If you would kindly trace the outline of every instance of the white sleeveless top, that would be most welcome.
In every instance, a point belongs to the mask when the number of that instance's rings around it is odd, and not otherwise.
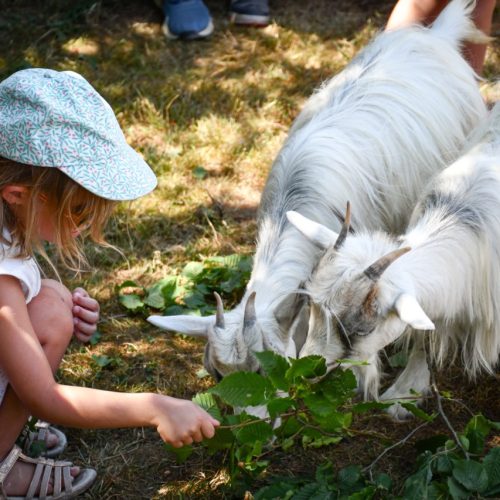
[[[13,257],[15,253],[12,248],[0,243],[0,275],[9,275],[18,279],[21,285],[27,304],[39,293],[41,285],[41,277],[39,268],[36,262],[33,258],[19,258]],[[3,400],[8,383],[8,381],[0,366],[0,405]],[[8,232],[4,231],[4,237],[10,239]],[[0,346],[1,344],[1,334],[0,336]]]

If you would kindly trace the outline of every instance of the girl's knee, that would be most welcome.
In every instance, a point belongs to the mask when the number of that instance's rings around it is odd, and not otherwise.
[[[42,345],[55,340],[69,342],[73,332],[74,327],[72,309],[73,305],[71,292],[62,284],[54,280],[44,279],[39,293],[28,305],[28,312],[34,329]]]

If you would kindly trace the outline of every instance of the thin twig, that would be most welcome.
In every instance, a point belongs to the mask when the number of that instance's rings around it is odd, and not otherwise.
[[[425,426],[430,422],[426,421],[414,429],[406,436],[402,439],[394,444],[384,449],[381,454],[380,454],[373,460],[371,464],[363,469],[363,473],[364,472],[368,471],[371,479],[373,482],[372,469],[377,462],[386,454],[391,450],[405,443],[419,430]]]
[[[430,374],[430,384],[431,390],[435,397],[438,410],[439,413],[446,425],[452,434],[453,438],[457,444],[464,454],[464,455],[468,461],[470,457],[468,452],[463,445],[459,438],[457,433],[448,418],[444,411],[442,404],[442,400],[443,398],[439,392],[436,382],[435,377],[429,357],[429,355],[427,352],[427,362]]]
[[[468,452],[464,447],[451,423],[446,415],[442,406],[442,397],[433,378],[433,376],[431,373],[431,389],[436,398],[437,408],[438,406],[438,411],[446,425],[449,429],[452,434],[453,438],[457,444],[464,454],[468,461],[470,457]]]
[[[217,428],[219,429],[228,429],[230,430],[238,428],[244,427],[255,424],[261,422],[267,422],[273,419],[273,418],[269,416],[269,417],[260,418],[256,420],[249,420],[238,424],[228,425],[222,425]],[[297,411],[286,413],[280,415],[279,414],[280,418],[296,415]]]

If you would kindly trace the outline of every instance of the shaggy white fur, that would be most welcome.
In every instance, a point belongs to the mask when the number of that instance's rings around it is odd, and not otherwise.
[[[312,318],[308,337],[300,355],[326,353],[330,364],[343,357],[370,361],[370,365],[355,367],[360,385],[366,396],[378,397],[379,373],[377,359],[379,350],[403,336],[414,344],[408,364],[393,386],[382,395],[382,399],[397,399],[411,396],[411,389],[425,393],[429,387],[429,373],[425,353],[426,349],[438,365],[448,362],[460,351],[465,372],[472,378],[481,370],[492,373],[500,358],[500,103],[492,110],[490,118],[474,132],[469,151],[437,176],[425,189],[413,213],[407,232],[398,238],[375,232],[365,232],[348,237],[340,248],[334,250],[335,235],[331,232],[327,250],[306,287],[317,314],[323,318],[319,323]],[[292,213],[289,219],[306,235],[324,248],[328,230],[319,228],[315,223]],[[397,407],[392,411],[399,418],[406,416],[403,408]],[[397,258],[384,261],[386,266],[377,266],[388,254]],[[426,334],[415,330],[430,330]],[[381,273],[373,272],[378,267]]]
[[[295,343],[290,340],[292,333],[306,334],[303,302],[296,292],[310,275],[318,257],[318,250],[302,237],[287,221],[286,211],[296,210],[337,231],[341,224],[332,214],[341,215],[348,199],[356,209],[354,226],[399,231],[405,227],[418,195],[429,178],[457,158],[467,135],[486,113],[473,71],[461,56],[460,47],[464,40],[477,40],[482,37],[470,20],[472,1],[453,0],[430,28],[415,26],[381,33],[338,75],[324,85],[312,96],[295,122],[288,138],[274,162],[262,198],[259,213],[258,241],[253,270],[244,298],[236,309],[225,314],[224,328],[215,325],[215,317],[202,318],[154,316],[148,319],[158,327],[208,338],[206,365],[211,374],[222,375],[238,369],[259,369],[253,350],[269,349],[292,356],[296,354]],[[249,295],[256,291],[255,318],[245,322],[244,311]]]

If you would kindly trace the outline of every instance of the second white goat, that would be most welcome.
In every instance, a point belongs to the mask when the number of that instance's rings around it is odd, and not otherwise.
[[[472,141],[476,145],[432,181],[426,189],[413,213],[408,230],[399,239],[380,232],[361,232],[352,236],[343,231],[340,236],[327,228],[309,220],[295,212],[288,212],[289,220],[311,240],[326,250],[306,288],[312,303],[308,337],[300,355],[325,354],[330,365],[343,358],[369,361],[369,365],[355,367],[360,387],[366,396],[378,397],[379,378],[378,351],[407,333],[414,343],[408,364],[393,386],[382,395],[382,399],[397,399],[410,396],[412,389],[424,394],[429,388],[429,374],[424,347],[428,349],[435,362],[440,366],[460,351],[465,372],[473,378],[480,371],[492,372],[500,357],[500,103],[491,112],[489,120],[476,132]],[[398,418],[406,417],[405,410],[395,406],[393,413]],[[427,334],[416,330],[435,330]],[[428,338],[428,347],[423,344]]]

